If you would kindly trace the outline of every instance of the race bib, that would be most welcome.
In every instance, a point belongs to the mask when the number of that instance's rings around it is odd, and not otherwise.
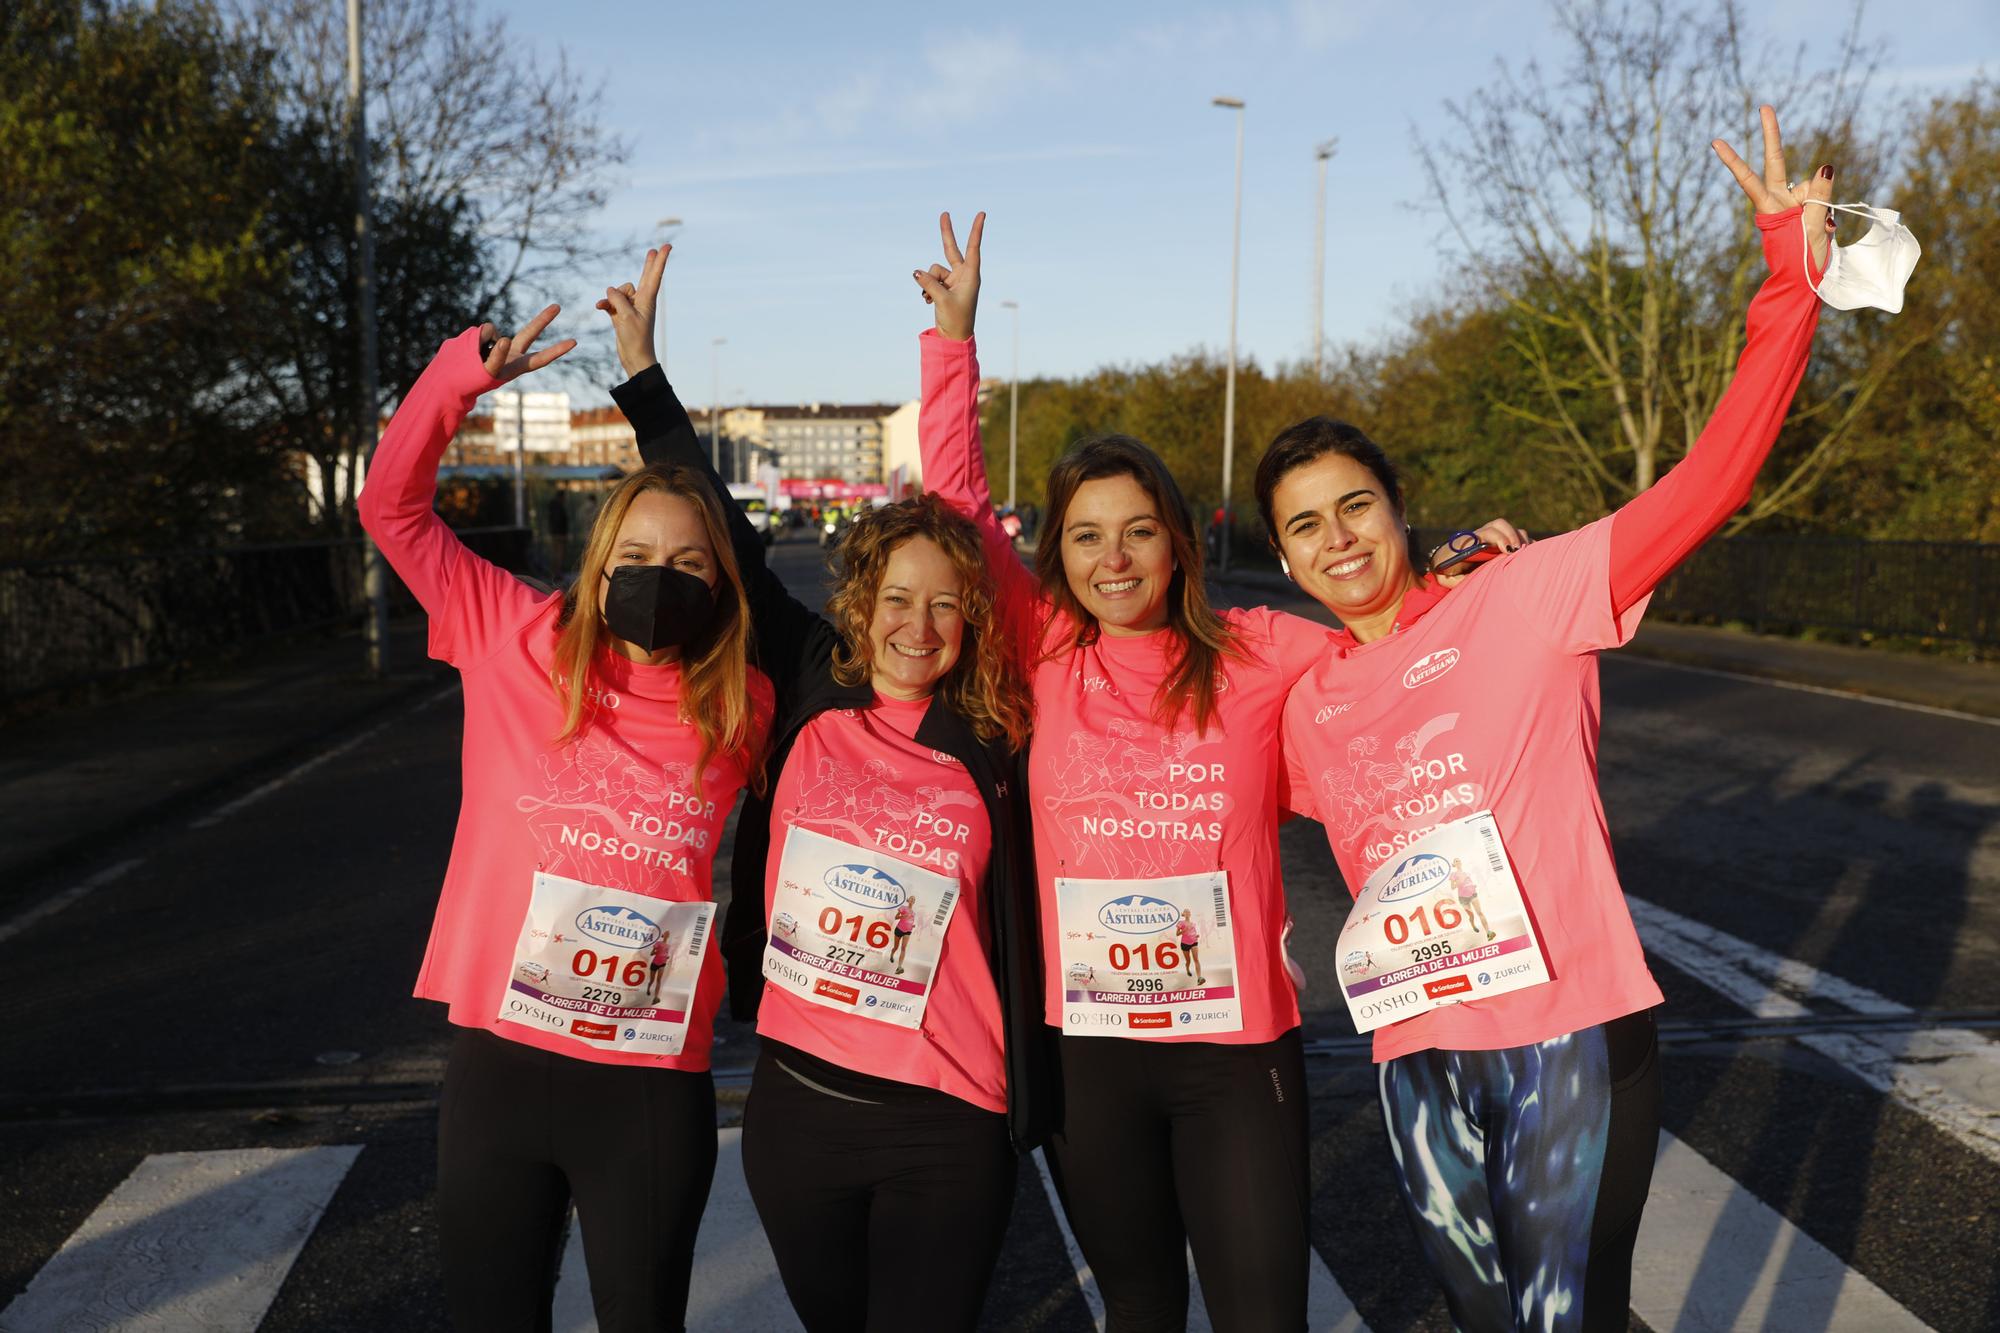
[[[1371,874],[1350,911],[1338,941],[1338,964],[1342,989],[1357,1031],[1365,1032],[1439,1007],[1508,992],[1549,981],[1545,958],[1529,924],[1521,893],[1490,812],[1481,812],[1437,827]]]
[[[1217,871],[1155,879],[1055,879],[1063,986],[1063,1032],[1074,1034],[1147,1038],[1172,1035],[1241,1031],[1242,1021],[1227,874]]]
[[[712,902],[669,902],[538,871],[498,1018],[566,1036],[589,1047],[657,1055],[681,1054],[715,908]]]
[[[876,851],[868,851],[795,825],[788,830],[772,900],[763,973],[768,982],[811,1003],[906,1028],[919,1028],[939,965],[947,927],[958,903],[961,882]]]

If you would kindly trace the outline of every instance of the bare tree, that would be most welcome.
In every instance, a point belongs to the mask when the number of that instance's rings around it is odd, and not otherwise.
[[[592,228],[605,203],[610,173],[628,151],[600,122],[599,96],[571,70],[563,53],[544,61],[510,35],[503,20],[479,18],[472,0],[370,0],[364,11],[373,183],[380,226],[382,406],[393,403],[424,365],[441,331],[488,318],[500,323],[554,295],[561,280],[628,247],[605,244]],[[314,456],[321,480],[323,523],[350,526],[357,459],[372,442],[357,438],[337,405],[352,400],[352,258],[343,209],[333,205],[341,172],[319,168],[316,181],[303,183],[294,234],[276,239],[293,247],[298,281],[291,309],[261,315],[298,322],[294,356],[250,371],[274,401],[290,443]],[[320,0],[236,0],[238,29],[268,51],[285,95],[286,127],[304,162],[344,164],[345,39],[343,7]]]
[[[1532,390],[1495,406],[1548,432],[1570,469],[1607,504],[1641,491],[1693,443],[1730,380],[1740,347],[1743,316],[1762,264],[1731,180],[1708,148],[1715,136],[1753,143],[1758,104],[1778,105],[1802,176],[1819,162],[1839,158],[1843,178],[1867,179],[1878,150],[1856,134],[1849,118],[1880,58],[1860,37],[1858,3],[1827,66],[1808,70],[1804,51],[1752,50],[1736,0],[1686,7],[1667,0],[1553,0],[1552,18],[1568,49],[1560,71],[1499,65],[1493,83],[1446,107],[1455,132],[1441,142],[1418,142],[1429,180],[1478,281],[1517,313],[1514,349],[1531,371]],[[1792,420],[1816,438],[1738,522],[1766,516],[1816,482],[1895,358],[1885,351],[1800,406]]]

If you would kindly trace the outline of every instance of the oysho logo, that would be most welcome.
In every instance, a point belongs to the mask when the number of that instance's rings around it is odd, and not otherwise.
[[[593,906],[578,914],[575,924],[580,933],[597,942],[619,948],[640,948],[652,943],[658,932],[655,922],[629,907],[611,907]]]
[[[1112,931],[1128,934],[1154,934],[1164,930],[1179,920],[1180,909],[1167,901],[1146,895],[1135,894],[1107,902],[1098,913],[1099,922]]]
[[[1328,704],[1321,707],[1315,715],[1314,720],[1316,724],[1322,725],[1333,719],[1346,713],[1354,707],[1353,701],[1349,701],[1338,704]]]
[[[1379,895],[1379,901],[1388,902],[1419,896],[1449,880],[1450,866],[1444,857],[1431,853],[1420,853],[1408,858],[1396,866]]]
[[[832,867],[824,873],[824,882],[836,895],[855,905],[872,909],[886,909],[900,906],[906,895],[900,883],[877,867],[860,864],[845,864]]]
[[[1456,664],[1461,654],[1455,647],[1442,649],[1426,655],[1413,664],[1405,673],[1403,683],[1406,688],[1414,689],[1434,680],[1451,670]]]

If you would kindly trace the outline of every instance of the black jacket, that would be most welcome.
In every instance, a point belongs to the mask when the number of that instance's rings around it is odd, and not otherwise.
[[[914,740],[961,761],[981,794],[992,833],[983,889],[994,975],[1002,1006],[1009,1130],[1016,1147],[1025,1151],[1044,1140],[1056,1114],[1055,1067],[1050,1031],[1043,1021],[1040,946],[1023,755],[1009,750],[1003,738],[983,743],[966,719],[939,700],[926,712]],[[875,699],[871,685],[841,685],[832,674],[833,655],[842,641],[832,624],[793,597],[767,565],[763,541],[729,494],[660,366],[653,366],[613,390],[613,398],[634,427],[643,459],[699,467],[722,498],[751,610],[757,663],[775,686],[776,710],[767,766],[772,788],[805,724],[831,708],[866,708]],[[763,993],[762,965],[769,908],[764,892],[773,802],[747,790],[732,854],[731,899],[720,934],[733,1017],[753,1020]]]

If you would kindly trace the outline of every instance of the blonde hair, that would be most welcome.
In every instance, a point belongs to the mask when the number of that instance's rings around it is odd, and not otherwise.
[[[1032,716],[1028,688],[997,634],[995,589],[977,527],[932,492],[865,512],[850,526],[837,552],[840,581],[826,607],[841,640],[831,666],[836,681],[855,686],[871,677],[874,654],[869,634],[876,600],[891,554],[907,542],[919,536],[932,540],[948,558],[961,581],[960,605],[966,634],[958,660],[934,688],[933,694],[966,719],[982,742],[1003,736],[1015,750],[1026,745]]]
[[[565,716],[555,744],[567,742],[583,730],[593,709],[587,684],[597,653],[608,648],[609,633],[603,621],[601,584],[626,513],[640,494],[654,492],[678,496],[693,503],[700,515],[718,569],[712,618],[701,634],[681,647],[682,686],[679,718],[692,724],[703,741],[692,781],[699,795],[703,772],[714,755],[725,754],[739,760],[754,791],[762,795],[765,780],[760,757],[752,752],[754,722],[748,680],[751,639],[750,615],[723,508],[703,474],[687,466],[654,463],[626,477],[612,492],[597,515],[584,548],[578,576],[566,594],[550,676]]]

